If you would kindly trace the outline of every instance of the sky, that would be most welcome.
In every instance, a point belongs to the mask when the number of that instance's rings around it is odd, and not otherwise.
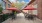
[[[18,0],[20,2],[24,1],[25,2],[30,2],[30,0]],[[8,0],[11,2],[15,2],[16,0]]]
[[[21,1],[28,2],[31,0],[19,0],[21,3]]]
[[[15,4],[16,0],[8,0],[12,3],[13,1]]]
[[[3,2],[0,0],[0,4],[1,3]]]

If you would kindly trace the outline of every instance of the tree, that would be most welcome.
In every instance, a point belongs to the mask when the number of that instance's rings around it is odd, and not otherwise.
[[[21,10],[23,8],[21,7],[25,5],[26,4],[19,3],[14,3],[15,7],[16,7]]]
[[[25,4],[26,3],[22,4],[24,3],[12,3],[12,5],[10,6],[15,7],[21,10],[22,8]]]
[[[13,7],[15,7],[13,2],[11,5]]]

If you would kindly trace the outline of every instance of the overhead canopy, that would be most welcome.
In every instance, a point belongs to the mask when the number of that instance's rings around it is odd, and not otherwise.
[[[27,6],[27,7],[22,10],[35,10],[37,9],[31,6]]]
[[[21,11],[17,8],[7,8],[7,10],[10,10],[19,12]]]

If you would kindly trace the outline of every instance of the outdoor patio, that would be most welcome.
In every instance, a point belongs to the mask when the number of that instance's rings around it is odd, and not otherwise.
[[[20,19],[20,17],[18,20],[18,18],[15,20],[11,20],[11,18],[10,18],[5,21],[1,23],[42,23],[42,20],[40,20],[36,18],[37,19],[33,21],[31,20],[27,20],[24,18]]]
[[[37,18],[36,18],[33,20],[28,20],[23,16],[19,17],[21,16],[16,16],[18,17],[14,20],[13,20],[10,18],[3,22],[1,23],[42,23],[42,20],[41,20]]]

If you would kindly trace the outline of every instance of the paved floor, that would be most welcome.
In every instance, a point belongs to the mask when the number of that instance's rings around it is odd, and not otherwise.
[[[11,20],[11,18],[10,18],[3,22],[1,23],[42,23],[42,20],[40,20],[36,18],[36,20],[32,21],[34,20],[28,20],[24,18],[21,17],[19,18],[19,17],[15,19],[17,20]]]
[[[3,22],[1,23],[42,23],[42,20],[36,18],[35,20],[28,20],[24,18],[26,17],[22,16],[17,16],[16,20],[11,20],[11,18],[10,18]]]

